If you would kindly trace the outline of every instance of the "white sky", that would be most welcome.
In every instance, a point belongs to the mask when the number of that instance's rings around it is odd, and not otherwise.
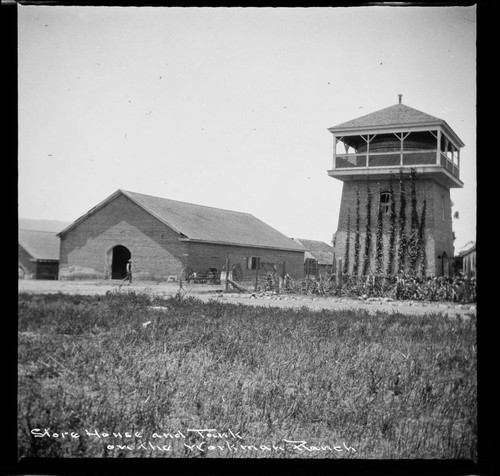
[[[454,221],[457,250],[476,237],[476,7],[230,8],[18,6],[19,181],[18,186],[19,217],[73,221],[120,188],[151,195],[250,213],[288,236],[330,241],[337,225],[343,183],[326,175],[332,166],[333,140],[326,128],[397,103],[400,92],[406,105],[445,120],[466,145],[461,151],[461,177],[465,188],[452,190],[452,200],[461,217]]]

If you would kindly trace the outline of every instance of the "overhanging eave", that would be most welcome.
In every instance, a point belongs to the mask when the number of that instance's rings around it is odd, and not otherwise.
[[[376,181],[389,179],[390,177],[397,178],[401,170],[404,175],[409,175],[412,168],[414,169],[418,177],[422,177],[432,179],[438,182],[448,188],[463,188],[464,183],[441,166],[417,166],[413,167],[379,167],[375,169],[363,167],[363,168],[347,168],[327,170],[329,176],[342,181],[367,180],[372,180]]]

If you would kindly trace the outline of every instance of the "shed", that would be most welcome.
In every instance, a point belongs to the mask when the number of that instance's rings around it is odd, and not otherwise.
[[[304,272],[305,276],[318,277],[327,274],[331,274],[333,270],[333,247],[322,241],[304,239],[302,238],[294,238],[295,242],[303,246],[305,250],[304,263]]]
[[[462,271],[465,276],[469,276],[477,278],[477,274],[476,249],[476,243],[474,242],[470,247],[464,250],[459,253],[459,258],[461,262]]]
[[[296,277],[303,277],[304,248],[296,242],[250,214],[168,199],[119,189],[59,233],[61,244],[60,279],[73,278],[123,279],[125,275],[125,264],[131,258],[134,277],[140,280],[162,280],[177,276],[185,269],[201,274],[218,273],[225,269],[227,260],[234,277],[242,281],[253,279],[258,271],[285,264],[287,274]]]
[[[18,277],[22,279],[26,278],[37,279],[58,279],[59,255],[60,240],[55,232],[20,229],[18,233]]]

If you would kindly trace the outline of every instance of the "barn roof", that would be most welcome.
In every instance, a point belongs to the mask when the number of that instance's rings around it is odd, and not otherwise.
[[[34,260],[59,260],[60,240],[55,232],[50,232],[44,231],[19,229],[18,239],[19,243],[31,256]]]
[[[449,133],[455,137],[462,147],[463,143],[444,120],[415,109],[401,103],[393,105],[348,121],[329,128],[328,130],[333,133],[356,131],[360,131],[368,129],[372,129],[396,127],[429,126],[443,126]]]
[[[279,249],[297,251],[304,251],[302,247],[275,229],[250,214],[241,212],[216,208],[179,201],[128,191],[120,189],[61,232],[61,236],[65,234],[84,219],[114,199],[121,195],[125,196],[179,234],[181,240]]]
[[[308,258],[316,259],[320,265],[329,265],[333,263],[333,247],[322,241],[310,240],[299,238],[294,238],[294,241],[302,245],[306,250],[305,257]]]

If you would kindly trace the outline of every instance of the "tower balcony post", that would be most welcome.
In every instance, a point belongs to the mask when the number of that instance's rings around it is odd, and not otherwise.
[[[337,140],[338,142],[336,135],[333,135],[333,167],[331,168],[335,169],[336,167],[336,160]]]
[[[437,134],[437,138],[436,157],[436,165],[440,165],[441,144],[441,131],[442,130],[438,129]]]

